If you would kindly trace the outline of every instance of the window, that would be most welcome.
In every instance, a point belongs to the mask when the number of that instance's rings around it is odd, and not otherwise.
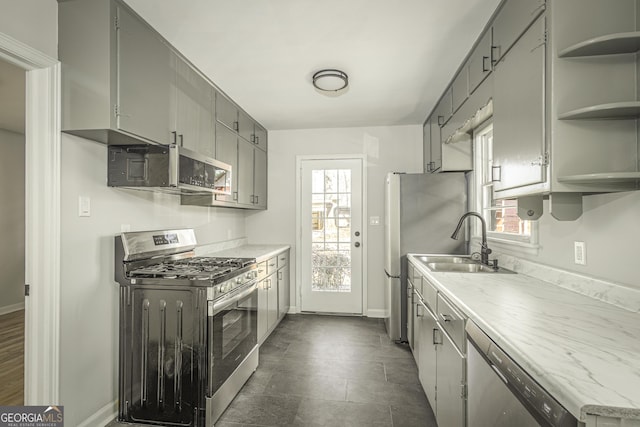
[[[474,138],[474,153],[473,192],[472,201],[475,205],[476,210],[481,213],[487,223],[488,239],[508,243],[518,242],[527,246],[534,246],[537,232],[535,222],[522,220],[517,216],[517,200],[494,200],[493,195],[492,168],[493,158],[493,135],[491,124],[476,132]],[[473,235],[479,235],[480,229],[476,227]]]

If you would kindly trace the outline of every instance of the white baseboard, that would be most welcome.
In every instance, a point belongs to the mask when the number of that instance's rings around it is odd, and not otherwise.
[[[25,304],[26,303],[23,302],[19,303],[2,307],[0,307],[0,315],[8,314],[17,311],[22,310],[25,308]]]
[[[367,317],[374,318],[383,318],[388,317],[387,311],[384,309],[368,309],[367,312]]]
[[[77,426],[80,427],[93,427],[100,426],[102,427],[107,425],[117,417],[117,400],[109,403],[100,409],[84,421]]]

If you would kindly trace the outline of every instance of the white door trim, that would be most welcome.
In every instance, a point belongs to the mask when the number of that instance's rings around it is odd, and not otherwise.
[[[294,299],[296,306],[291,308],[290,312],[295,313],[301,312],[302,261],[302,203],[301,199],[302,179],[301,169],[303,161],[310,160],[328,160],[351,159],[357,159],[362,161],[362,241],[363,258],[362,261],[362,311],[364,317],[368,312],[368,282],[367,278],[368,266],[368,249],[367,194],[367,160],[366,155],[360,154],[340,154],[328,155],[296,155],[296,246],[295,251],[296,257],[296,284],[295,286],[296,294]]]
[[[25,299],[25,405],[59,404],[59,359],[60,235],[60,62],[7,35],[0,33],[0,58],[26,70],[25,193],[25,280],[30,286],[30,296]]]

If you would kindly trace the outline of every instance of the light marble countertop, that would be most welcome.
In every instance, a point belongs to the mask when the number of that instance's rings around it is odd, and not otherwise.
[[[279,244],[245,244],[245,245],[214,251],[207,252],[202,255],[211,256],[227,257],[242,258],[255,258],[257,262],[261,262],[270,258],[290,248],[290,246],[285,244],[277,245]]]
[[[587,414],[634,419],[640,419],[640,314],[572,291],[523,274],[481,274],[432,272],[410,254],[409,258],[425,277],[454,303],[544,388],[578,419],[585,422]]]

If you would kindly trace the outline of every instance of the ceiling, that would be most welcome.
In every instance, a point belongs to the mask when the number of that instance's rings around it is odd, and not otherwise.
[[[246,111],[270,130],[287,129],[415,124],[422,124],[501,0],[404,0],[400,2],[385,0],[261,0],[257,1],[187,0],[175,1],[125,0],[130,5]],[[312,73],[323,68],[338,68],[348,73],[350,84],[348,92],[339,97],[326,97],[315,91],[311,83]]]
[[[25,71],[7,62],[0,60],[0,128],[14,132],[24,134],[25,130]]]

